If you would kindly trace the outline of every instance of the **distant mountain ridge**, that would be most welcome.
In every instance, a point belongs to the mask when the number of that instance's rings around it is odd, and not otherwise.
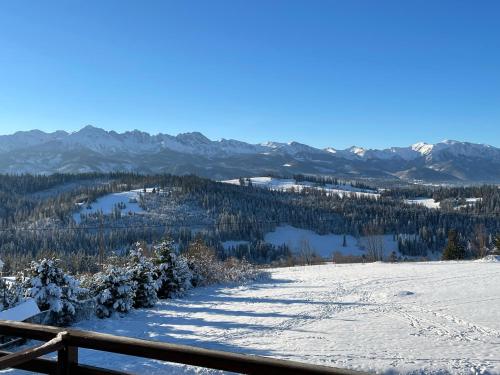
[[[275,142],[252,144],[232,139],[210,140],[199,132],[185,133],[174,136],[166,134],[151,135],[137,130],[121,133],[105,130],[91,126],[87,126],[78,131],[70,133],[63,131],[48,133],[38,130],[18,132],[11,135],[0,136],[0,173],[68,173],[85,172],[134,171],[142,173],[169,173],[182,174],[191,173],[214,178],[230,178],[271,173],[286,175],[298,173],[327,174],[350,177],[394,178],[432,182],[500,182],[500,149],[494,146],[449,140],[433,144],[420,142],[407,147],[395,147],[379,150],[354,146],[343,150],[332,148],[320,149],[296,142],[285,143]]]

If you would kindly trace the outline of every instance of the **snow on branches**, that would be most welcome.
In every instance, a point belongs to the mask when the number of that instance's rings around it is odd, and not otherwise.
[[[95,274],[92,278],[87,281],[91,289],[91,293],[94,297],[96,302],[96,315],[101,318],[109,317],[115,312],[122,313],[126,313],[130,311],[134,304],[134,300],[136,293],[136,287],[137,283],[133,280],[133,274],[129,269],[112,265],[108,265],[105,270],[99,273]]]
[[[21,276],[22,285],[25,290],[26,297],[33,297],[41,310],[50,310],[55,316],[58,323],[65,324],[71,322],[75,314],[75,305],[86,290],[80,287],[80,282],[74,277],[64,272],[57,259],[44,259],[38,262],[33,261],[28,268],[24,270]]]
[[[160,298],[171,298],[175,296],[183,295],[188,289],[192,288],[191,280],[194,278],[191,270],[185,257],[177,253],[174,247],[173,241],[168,239],[161,242],[154,247],[155,255],[155,259],[154,260],[157,267],[157,273],[158,277],[157,281],[158,289],[158,294]]]
[[[153,257],[148,257],[138,242],[130,251],[127,257],[117,257],[108,259],[111,264],[107,265],[104,270],[94,275],[80,276],[80,280],[64,271],[58,259],[44,259],[33,263],[18,276],[17,280],[7,283],[5,279],[0,279],[0,292],[3,296],[3,304],[0,303],[0,310],[12,307],[25,298],[33,298],[41,310],[50,310],[56,324],[68,324],[78,316],[77,311],[94,311],[99,318],[107,318],[115,313],[124,314],[135,308],[153,307],[160,298],[170,298],[182,296],[190,289],[196,286],[230,282],[240,282],[255,278],[259,273],[249,263],[232,259],[223,261],[217,258],[215,252],[200,240],[194,241],[185,253],[180,254],[172,240],[167,239],[153,246]]]
[[[158,300],[157,289],[158,291],[158,284],[156,279],[157,275],[155,267],[150,259],[149,259],[144,255],[143,250],[138,243],[132,248],[129,255],[129,259],[127,267],[132,276],[132,280],[135,284],[136,289],[134,299],[134,307],[151,307],[155,305]]]

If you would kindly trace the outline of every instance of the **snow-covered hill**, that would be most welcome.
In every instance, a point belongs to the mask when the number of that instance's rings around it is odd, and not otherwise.
[[[493,259],[488,262],[440,262],[424,263],[327,265],[276,269],[271,271],[272,279],[241,286],[200,288],[193,290],[188,298],[160,302],[155,308],[135,311],[122,318],[86,321],[79,324],[79,328],[127,336],[243,353],[260,355],[380,373],[419,374],[500,374],[500,363],[498,355],[500,331],[498,286],[500,282],[500,264]],[[131,372],[154,374],[209,374],[218,372],[124,356],[80,350],[80,362]]]
[[[71,133],[60,131],[49,133],[36,130],[22,132],[0,137],[0,173],[29,173],[134,171],[144,173],[159,173],[166,172],[178,174],[192,173],[220,179],[269,173],[284,174],[325,174],[354,177],[399,178],[410,180],[437,181],[500,181],[500,149],[487,145],[453,141],[444,141],[433,145],[420,142],[407,147],[393,147],[382,150],[365,149],[356,146],[343,150],[332,148],[320,149],[296,142],[283,143],[277,142],[268,142],[260,144],[251,144],[235,140],[211,140],[198,132],[186,133],[175,136],[164,134],[151,135],[137,130],[121,133],[105,130],[91,126],[87,126],[79,131]]]
[[[313,182],[305,181],[298,182],[293,179],[286,179],[270,177],[252,177],[248,178],[244,178],[243,181],[247,186],[250,182],[254,186],[265,188],[278,191],[291,191],[300,192],[305,189],[314,189],[323,191],[329,194],[333,194],[341,196],[353,196],[358,197],[362,196],[367,197],[377,198],[381,195],[377,192],[379,191],[357,188],[350,185],[341,185],[325,184],[321,185]],[[223,180],[222,182],[235,185],[241,185],[240,179]]]

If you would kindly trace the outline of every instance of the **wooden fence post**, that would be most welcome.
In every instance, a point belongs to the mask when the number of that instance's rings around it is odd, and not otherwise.
[[[78,364],[78,348],[71,346],[65,346],[64,348],[58,351],[57,370],[56,375],[70,375],[72,366],[73,366]]]

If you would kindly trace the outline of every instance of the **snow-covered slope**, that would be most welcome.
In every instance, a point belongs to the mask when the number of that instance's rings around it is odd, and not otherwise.
[[[276,269],[271,271],[272,279],[233,287],[211,287],[195,289],[188,298],[160,302],[155,308],[135,311],[121,318],[87,321],[79,324],[78,328],[140,338],[250,354],[267,356],[378,373],[401,374],[500,374],[499,348],[500,331],[498,286],[500,282],[500,262],[434,262],[426,263],[327,265]],[[79,356],[80,362],[135,373],[162,374],[209,374],[218,372],[81,349]]]
[[[367,197],[377,198],[381,195],[376,191],[358,188],[348,185],[338,185],[328,184],[320,185],[312,182],[306,181],[297,182],[295,179],[286,179],[270,177],[251,177],[249,178],[244,178],[243,181],[247,186],[250,183],[254,186],[265,188],[278,191],[288,191],[300,192],[306,189],[314,189],[323,191],[329,194],[333,194],[341,196],[354,196],[358,197],[362,196]],[[240,179],[223,180],[222,182],[235,185],[240,185]]]
[[[432,208],[435,209],[440,208],[440,202],[436,202],[434,199],[430,198],[417,198],[413,199],[406,199],[404,202],[408,204],[415,204],[424,206],[428,208]]]
[[[141,189],[116,193],[112,193],[99,198],[95,202],[91,202],[87,204],[81,204],[79,210],[72,215],[75,222],[80,223],[82,216],[93,215],[97,213],[100,214],[108,215],[118,211],[123,215],[137,214],[143,212],[143,209],[139,205]]]
[[[295,253],[300,254],[301,248],[305,245],[309,247],[315,254],[325,259],[331,260],[333,255],[337,253],[344,255],[360,256],[367,255],[366,248],[366,237],[356,238],[350,235],[345,235],[346,243],[343,247],[343,242],[344,236],[337,234],[328,234],[320,235],[310,230],[297,228],[287,225],[283,225],[277,227],[274,231],[267,233],[264,237],[264,241],[277,246],[286,245]],[[401,255],[398,250],[398,243],[394,239],[392,235],[384,235],[380,237],[383,249],[383,255],[384,259],[388,259],[393,251],[399,256]]]
[[[278,174],[324,174],[354,177],[396,178],[430,181],[500,181],[500,149],[486,145],[454,141],[444,141],[433,145],[420,142],[407,147],[392,147],[381,151],[354,146],[344,150],[338,150],[332,147],[320,149],[296,142],[283,143],[273,142],[254,144],[225,139],[213,141],[198,132],[186,133],[175,136],[164,134],[151,135],[137,130],[120,133],[87,126],[79,131],[71,133],[62,131],[47,133],[37,130],[22,132],[0,137],[0,173],[29,173],[134,171],[144,173],[192,173],[215,178],[233,178],[245,175],[260,175],[271,172]]]

